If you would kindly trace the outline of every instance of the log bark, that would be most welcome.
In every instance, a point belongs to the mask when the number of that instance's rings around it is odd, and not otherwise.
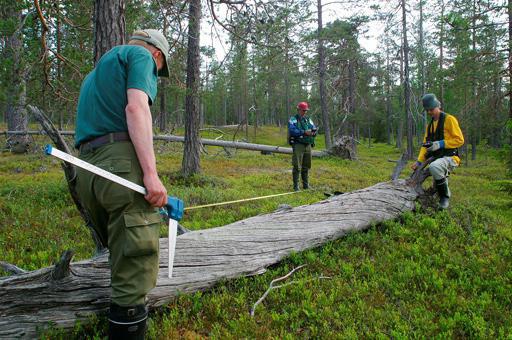
[[[419,194],[405,179],[377,184],[368,188],[330,198],[315,204],[280,210],[273,213],[252,217],[223,227],[189,232],[177,238],[175,262],[172,279],[167,279],[167,239],[160,239],[160,270],[157,285],[149,294],[148,307],[152,309],[166,304],[179,293],[188,293],[209,288],[221,280],[261,273],[269,266],[278,262],[292,253],[316,247],[354,231],[361,231],[377,223],[396,218],[406,211],[413,210]],[[0,338],[34,338],[38,329],[43,329],[52,323],[58,327],[69,329],[78,321],[85,324],[93,313],[105,313],[110,301],[110,273],[107,253],[91,259],[70,264],[69,273],[56,280],[54,268],[46,268],[0,279]],[[60,266],[70,257],[63,256]]]

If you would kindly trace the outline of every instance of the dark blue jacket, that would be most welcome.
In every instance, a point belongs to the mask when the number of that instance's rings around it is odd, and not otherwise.
[[[314,135],[308,136],[304,135],[306,130],[316,130],[316,127],[312,120],[307,116],[300,117],[299,113],[289,118],[288,127],[288,131],[289,143],[292,144],[298,143],[314,145]]]

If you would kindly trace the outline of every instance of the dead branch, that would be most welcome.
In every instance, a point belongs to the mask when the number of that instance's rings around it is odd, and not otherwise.
[[[85,223],[89,229],[96,246],[96,252],[99,253],[105,248],[96,232],[94,230],[91,218],[83,206],[79,198],[75,187],[76,175],[76,170],[74,166],[64,162],[62,165],[68,184],[71,196]],[[62,151],[71,154],[71,151],[66,142],[55,126],[53,124],[49,118],[38,108],[29,104],[27,108],[31,111],[35,118],[40,124],[47,134],[58,148]]]
[[[422,184],[426,178],[430,176],[430,172],[426,169],[426,166],[430,164],[434,159],[434,157],[430,157],[419,167],[411,174],[410,178],[406,181],[408,185],[413,186],[418,193],[423,193]]]
[[[408,160],[407,154],[405,153],[403,153],[401,157],[398,161],[394,161],[396,162],[396,165],[393,172],[391,176],[391,180],[396,180],[400,175],[400,174],[404,168],[407,164]]]
[[[12,264],[2,261],[0,261],[0,268],[5,271],[14,275],[25,273],[26,273],[26,271]]]
[[[306,266],[307,265],[302,265],[300,266],[295,268],[287,274],[285,276],[272,280],[269,286],[269,287],[261,297],[256,302],[251,309],[250,312],[251,317],[254,317],[255,313],[255,310],[258,304],[260,304],[272,290],[285,287],[300,282],[298,281],[291,281],[283,284],[277,285],[275,286],[274,284],[281,281],[285,280],[295,273],[297,271]],[[319,276],[319,277],[314,278],[303,281],[301,282],[307,282],[318,279],[330,279],[330,277],[323,276]]]
[[[51,271],[51,276],[52,280],[57,281],[62,279],[68,276],[70,272],[70,263],[75,253],[71,250],[67,250],[62,253],[60,260],[56,263],[52,272]]]

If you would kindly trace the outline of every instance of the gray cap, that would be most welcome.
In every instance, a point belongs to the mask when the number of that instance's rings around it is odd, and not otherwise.
[[[165,77],[169,77],[170,70],[169,69],[170,60],[169,49],[169,44],[167,40],[163,34],[160,31],[153,29],[136,30],[130,38],[130,40],[141,40],[146,42],[156,47],[163,53],[165,65],[158,73],[159,76]]]
[[[430,93],[426,94],[422,97],[422,103],[425,110],[430,110],[440,106],[440,102],[439,101],[434,94]]]

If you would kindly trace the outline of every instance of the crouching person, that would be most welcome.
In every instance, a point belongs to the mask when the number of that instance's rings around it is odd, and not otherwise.
[[[411,167],[415,171],[428,157],[435,157],[429,166],[429,170],[434,179],[436,188],[439,198],[439,208],[444,210],[448,208],[451,195],[448,184],[448,175],[454,168],[460,165],[459,151],[458,150],[464,143],[464,138],[456,118],[452,115],[446,113],[441,110],[439,101],[434,94],[425,94],[422,98],[422,103],[424,108],[431,119],[427,127],[424,139],[424,143],[420,150],[417,160]]]

